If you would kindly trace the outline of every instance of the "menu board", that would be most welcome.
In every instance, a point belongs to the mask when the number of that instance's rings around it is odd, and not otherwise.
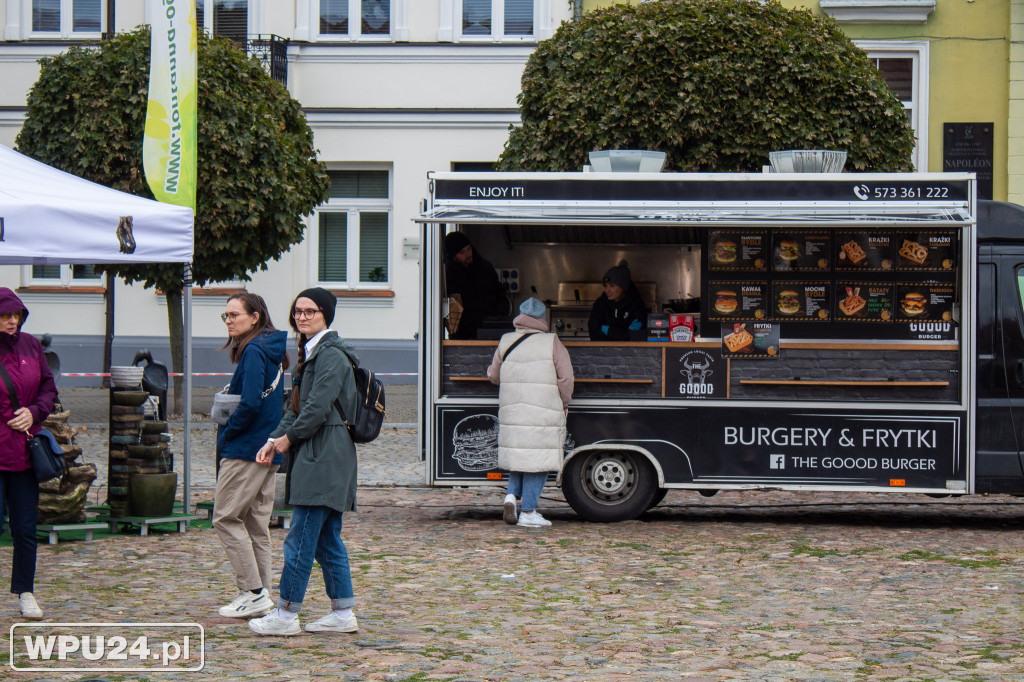
[[[708,320],[758,320],[767,319],[766,305],[765,301],[767,286],[764,282],[728,281],[710,281],[708,287],[708,298],[709,304],[706,315]]]
[[[827,232],[799,230],[772,232],[772,268],[777,271],[826,271],[830,269],[831,247],[831,235]]]
[[[896,321],[911,322],[922,320],[948,322],[953,321],[953,306],[955,299],[955,287],[951,284],[896,284]]]
[[[952,271],[957,264],[957,254],[956,233],[948,231],[897,231],[895,242],[897,270],[930,271]]]
[[[836,303],[834,314],[834,320],[842,322],[891,322],[894,316],[894,285],[886,283],[842,282],[836,282],[834,299]]]
[[[837,270],[866,271],[890,271],[894,269],[894,236],[890,233],[877,233],[838,231],[835,236],[836,246],[835,266]]]
[[[767,270],[767,233],[759,231],[721,230],[710,232],[708,244],[708,268],[712,270]]]
[[[733,358],[774,358],[778,357],[780,346],[780,325],[769,322],[746,322],[742,323],[722,323],[722,330],[723,345],[722,350],[722,357]]]
[[[830,319],[830,295],[831,285],[827,282],[781,282],[772,282],[771,315],[773,320],[825,321]]]

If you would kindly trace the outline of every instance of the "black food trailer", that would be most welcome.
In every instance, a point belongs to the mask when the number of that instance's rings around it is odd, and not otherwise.
[[[515,310],[525,297],[535,295],[549,305],[549,325],[568,348],[576,378],[562,470],[551,476],[575,511],[594,522],[631,519],[659,502],[668,489],[690,489],[708,495],[723,489],[837,490],[959,495],[989,492],[1024,493],[1024,414],[1024,341],[1020,292],[1024,285],[1024,234],[1006,226],[980,235],[973,174],[831,174],[431,173],[430,200],[421,217],[421,443],[429,486],[500,485],[504,474],[497,469],[497,389],[485,375],[500,335],[512,329],[510,316],[484,322],[475,339],[448,339],[443,238],[454,229],[466,234],[478,255],[493,264]],[[590,341],[586,323],[604,271],[625,259],[649,312],[648,327],[627,342]],[[1001,224],[1023,224],[1016,206],[985,204],[985,213]]]

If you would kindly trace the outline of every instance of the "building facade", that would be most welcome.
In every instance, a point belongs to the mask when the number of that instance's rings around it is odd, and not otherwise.
[[[567,0],[197,0],[197,19],[205,31],[264,46],[270,34],[280,49],[288,91],[303,105],[321,158],[332,176],[331,198],[306,219],[306,237],[263,272],[253,273],[251,282],[223,282],[193,292],[193,369],[197,372],[231,371],[224,352],[218,350],[227,337],[218,316],[229,292],[242,286],[266,297],[276,326],[287,328],[287,308],[296,291],[319,285],[336,292],[339,302],[334,329],[355,343],[366,361],[379,371],[415,373],[419,305],[418,274],[418,227],[412,221],[427,194],[427,171],[480,167],[494,162],[501,152],[510,126],[518,121],[516,102],[523,67],[536,42],[549,36],[573,11]],[[38,60],[76,45],[149,22],[150,2],[102,0],[0,0],[0,143],[12,146],[24,119],[26,94],[38,75]],[[88,266],[0,267],[0,285],[17,290],[32,312],[26,329],[35,334],[51,333],[65,372],[100,372],[105,324],[104,281]],[[115,338],[112,364],[125,364],[144,346],[169,365],[166,305],[160,293],[118,283],[115,287]],[[414,375],[393,381],[416,381]]]

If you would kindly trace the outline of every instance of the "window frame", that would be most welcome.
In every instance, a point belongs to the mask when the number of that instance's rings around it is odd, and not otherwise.
[[[390,16],[389,20],[390,32],[386,34],[361,34],[361,21],[351,22],[351,16],[361,17],[362,0],[349,0],[349,32],[345,34],[321,34],[319,29],[320,15],[320,0],[299,0],[296,15],[296,39],[314,42],[392,42],[408,40],[407,15],[407,0],[390,0]]]
[[[107,29],[107,3],[113,0],[99,0],[99,9],[100,31],[76,31],[72,30],[73,12],[73,0],[60,0],[60,29],[56,31],[35,31],[32,26],[33,0],[7,0],[7,27],[5,37],[10,40],[24,39],[31,40],[99,40]]]
[[[262,16],[262,4],[263,0],[246,0],[246,37],[260,34],[259,17]],[[214,19],[213,15],[214,9],[213,7],[215,0],[203,0],[202,32],[208,37],[213,36],[213,29]],[[197,15],[197,24],[199,18]],[[198,14],[198,6],[196,10]]]
[[[327,289],[357,292],[393,291],[395,278],[395,263],[393,241],[395,236],[394,223],[394,171],[390,165],[370,164],[359,164],[340,167],[329,167],[328,172],[351,171],[382,171],[387,173],[388,198],[384,199],[376,198],[330,198],[315,208],[308,223],[310,280],[313,284]],[[386,281],[360,282],[360,223],[359,218],[361,213],[384,213],[387,217],[387,277]],[[346,280],[320,280],[319,266],[320,248],[320,213],[347,213],[346,230],[347,255],[346,270]]]
[[[93,278],[73,278],[73,264],[60,264],[60,276],[56,278],[35,278],[32,273],[33,265],[21,265],[23,286],[30,287],[59,287],[71,289],[85,287],[90,288],[105,287],[105,280],[103,275]]]
[[[492,31],[490,35],[463,35],[462,30],[462,20],[463,0],[441,0],[440,20],[438,38],[441,42],[492,43],[534,43],[552,36],[554,31],[551,18],[552,12],[552,0],[533,0],[533,33],[528,35],[503,35],[505,0],[491,0],[492,8]]]
[[[881,59],[910,59],[912,63],[912,93],[910,102],[903,101],[905,110],[907,110],[915,136],[915,145],[912,158],[915,170],[922,172],[928,170],[929,124],[928,104],[929,100],[929,76],[930,44],[926,41],[899,41],[855,40],[854,43],[864,51],[872,62]]]

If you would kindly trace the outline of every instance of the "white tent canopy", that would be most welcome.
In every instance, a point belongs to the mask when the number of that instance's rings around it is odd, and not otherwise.
[[[0,145],[0,264],[38,264],[191,263],[193,256],[193,211],[189,208],[163,203],[114,190],[53,168]],[[190,459],[191,373],[190,350],[191,290],[187,286],[185,298],[185,431],[183,481],[186,513],[190,506]]]
[[[191,209],[159,202],[115,190],[58,170],[0,145],[0,264],[144,263],[191,262],[193,255],[193,217]]]

